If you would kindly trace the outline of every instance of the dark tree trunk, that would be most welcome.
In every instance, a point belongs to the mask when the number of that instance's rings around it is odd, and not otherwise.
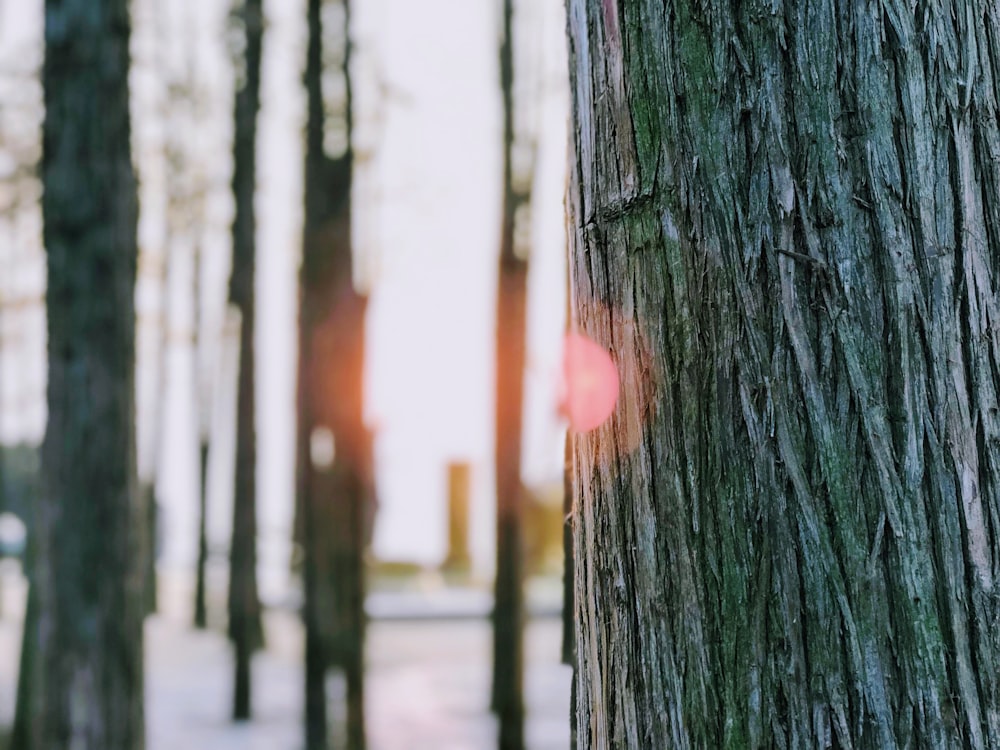
[[[32,584],[38,590],[33,681],[35,690],[31,745],[39,750],[135,750],[144,747],[142,636],[145,515],[137,488],[134,418],[135,283],[137,250],[137,196],[130,151],[128,72],[130,22],[126,0],[97,0],[83,4],[46,0],[43,82],[46,114],[43,129],[43,234],[47,251],[48,381],[48,420],[42,455],[42,489],[35,516]]]
[[[573,440],[572,436],[568,431],[565,440],[563,543],[564,558],[561,657],[562,663],[571,666],[575,665],[574,568],[572,511],[573,493],[573,467],[572,462]]]
[[[146,538],[149,542],[148,553],[145,558],[144,580],[143,584],[144,616],[156,613],[158,600],[157,593],[156,555],[157,523],[157,504],[155,482],[146,485],[140,483],[139,489],[145,514]]]
[[[260,104],[260,74],[263,27],[262,0],[244,0],[241,17],[245,40],[244,65],[235,100],[234,165],[233,183],[236,211],[233,227],[233,263],[230,282],[230,300],[241,314],[237,415],[235,497],[230,561],[229,612],[229,634],[235,651],[234,720],[249,719],[251,712],[251,654],[262,645],[263,635],[256,571],[257,566],[255,364],[255,288],[256,223],[254,205],[256,173],[256,122]]]
[[[331,4],[340,11],[336,28],[322,28],[320,0],[308,0],[309,39],[305,77],[308,112],[305,166],[305,225],[301,282],[299,390],[297,535],[303,544],[306,642],[306,749],[323,750],[328,746],[325,676],[330,667],[342,669],[347,685],[347,724],[343,732],[348,750],[362,750],[365,746],[363,668],[365,635],[363,555],[369,538],[374,501],[372,439],[363,422],[363,375],[366,298],[355,291],[352,282],[351,193],[353,162],[352,130],[350,8],[348,1]],[[340,102],[324,102],[322,80],[324,76],[342,76],[344,96]],[[341,142],[328,138],[333,131],[343,134]],[[324,59],[337,61],[324,70]]]
[[[195,251],[193,295],[195,304],[193,345],[195,350],[195,377],[199,424],[199,446],[198,523],[197,554],[195,578],[195,594],[193,623],[196,629],[206,629],[208,622],[207,594],[206,585],[206,570],[208,559],[207,514],[208,471],[211,398],[202,382],[204,365],[202,360],[203,350],[202,303],[201,305],[202,282],[201,251]]]
[[[570,747],[576,747],[577,726],[576,705],[576,672],[577,666],[576,653],[575,618],[575,571],[572,518],[574,469],[573,464],[573,435],[568,430],[565,439],[564,460],[563,551],[564,555],[561,657],[562,663],[572,667],[574,674],[571,686],[570,719],[571,740]]]
[[[193,624],[197,629],[203,629],[207,627],[208,621],[206,579],[206,571],[208,556],[207,523],[207,473],[209,444],[203,436],[199,442],[199,492],[197,556],[196,567],[195,596]]]
[[[18,750],[31,750],[35,747],[32,732],[32,718],[37,711],[36,664],[38,621],[38,587],[31,583],[33,577],[32,570],[35,553],[32,528],[35,503],[39,502],[40,469],[38,465],[39,458],[37,448],[26,449],[22,446],[16,449],[13,470],[4,465],[4,476],[0,479],[5,495],[4,499],[6,512],[12,512],[26,522],[27,536],[22,565],[24,574],[28,581],[28,594],[22,629],[22,641],[19,661],[15,711],[10,737],[9,747]],[[7,464],[6,454],[0,464]],[[8,447],[4,453],[12,450]]]
[[[38,587],[30,583],[30,551],[25,560],[25,569],[29,582],[29,587],[23,625],[22,641],[19,663],[15,713],[10,739],[10,750],[32,750],[36,746],[32,734],[32,719],[38,708],[36,700],[37,691],[34,686],[36,665],[35,656],[38,646],[37,640],[38,624]]]
[[[195,594],[193,622],[195,628],[206,629],[208,622],[206,572],[208,557],[207,516],[208,471],[211,398],[202,382],[204,365],[203,359],[202,306],[201,302],[202,284],[201,250],[195,252],[193,295],[195,304],[193,345],[195,350],[195,379],[199,417],[199,445],[198,524],[197,553],[195,579]]]
[[[772,4],[634,0],[569,0],[576,162],[571,193],[573,291],[579,327],[613,350],[622,379],[619,408],[608,424],[577,440],[576,504],[579,748],[1000,747],[998,577],[1000,514],[999,328],[1000,154],[1000,10],[995,3],[821,2]]]
[[[524,191],[516,189],[512,152],[515,146],[513,0],[504,0],[502,8],[502,33],[499,60],[503,114],[503,178],[496,328],[496,440],[495,455],[497,522],[497,560],[493,620],[493,675],[491,705],[499,720],[499,747],[503,750],[520,750],[523,746],[523,631],[524,621],[523,584],[523,539],[524,491],[521,481],[522,412],[526,338],[527,260],[515,248],[515,228],[519,209],[528,205],[530,198]]]

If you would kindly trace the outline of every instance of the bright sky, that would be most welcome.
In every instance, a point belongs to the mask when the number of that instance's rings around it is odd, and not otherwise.
[[[493,565],[493,369],[495,286],[500,176],[500,121],[497,60],[499,5],[496,0],[355,0],[357,139],[363,162],[356,187],[356,236],[364,279],[370,286],[368,415],[380,427],[377,450],[380,510],[375,549],[383,557],[436,564],[444,553],[447,461],[473,462],[473,548],[478,566],[486,573]],[[269,0],[260,126],[258,298],[259,497],[262,565],[277,572],[270,583],[278,587],[287,566],[292,503],[296,280],[301,228],[301,132],[304,115],[300,68],[305,46],[304,0]],[[152,66],[176,64],[179,46],[163,40],[194,38],[199,83],[208,94],[205,114],[213,124],[184,133],[213,187],[208,212],[210,227],[202,243],[206,275],[204,325],[218,331],[229,260],[228,229],[232,208],[228,193],[231,84],[227,55],[221,43],[228,0],[135,1],[134,141],[143,185],[140,239],[146,257],[162,257],[166,246],[163,87]],[[530,300],[529,358],[524,475],[529,482],[561,480],[562,440],[553,402],[565,305],[563,201],[567,101],[561,0],[529,0],[531,41],[543,73],[531,85],[538,103],[539,153]],[[191,298],[192,252],[184,243],[175,248],[167,306],[172,332],[162,398],[156,398],[155,314],[161,303],[148,268],[137,297],[146,324],[140,344],[140,411],[145,421],[160,404],[167,428],[160,449],[160,489],[165,502],[166,564],[188,565],[194,559],[196,466]],[[218,546],[227,544],[232,470],[232,402],[215,399],[210,480],[211,530]],[[0,0],[0,30],[23,29],[29,39],[40,30],[40,1]],[[216,379],[232,378],[231,360],[213,358],[208,370]],[[148,466],[157,442],[147,435],[143,441],[143,466]]]

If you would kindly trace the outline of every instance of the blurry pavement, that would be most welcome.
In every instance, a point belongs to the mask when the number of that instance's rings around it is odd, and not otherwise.
[[[496,747],[496,725],[488,710],[491,638],[488,620],[475,616],[483,607],[482,593],[443,589],[420,594],[381,592],[368,603],[372,613],[393,619],[375,619],[369,627],[366,711],[370,750],[489,750]],[[267,649],[254,659],[254,720],[241,726],[229,722],[231,682],[230,651],[220,629],[198,632],[189,628],[184,586],[168,585],[161,600],[165,613],[148,619],[146,636],[148,750],[299,750],[302,746],[302,633],[297,615],[291,609],[271,610],[266,617]],[[566,750],[570,744],[568,724],[570,669],[558,663],[561,631],[559,618],[548,616],[532,619],[527,630],[526,672],[527,742],[528,750]],[[13,713],[24,583],[8,570],[0,575],[0,726],[9,724]],[[551,592],[532,597],[535,611],[552,611]]]

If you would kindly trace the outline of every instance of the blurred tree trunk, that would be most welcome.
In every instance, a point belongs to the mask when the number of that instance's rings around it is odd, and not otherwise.
[[[586,333],[613,348],[622,380],[619,408],[608,424],[576,440],[576,506],[579,748],[1000,747],[999,455],[1000,281],[1000,122],[1000,8],[988,3],[852,3],[774,4],[569,0],[576,161],[571,198],[575,314]]]
[[[502,33],[499,59],[503,116],[503,177],[496,327],[496,439],[495,454],[497,521],[497,558],[493,620],[493,673],[491,705],[499,720],[499,747],[503,750],[521,750],[523,746],[523,630],[524,626],[523,561],[524,490],[521,479],[522,418],[526,336],[526,314],[528,266],[526,248],[517,246],[516,229],[519,215],[523,218],[530,205],[530,190],[515,184],[513,151],[515,146],[513,0],[504,0],[502,10]]]
[[[306,750],[324,750],[328,745],[325,676],[330,666],[342,669],[347,687],[347,726],[343,728],[349,750],[364,749],[364,552],[369,539],[374,502],[372,438],[363,421],[363,383],[366,298],[354,291],[351,236],[351,192],[353,167],[350,14],[349,2],[308,1],[309,38],[305,78],[308,112],[305,165],[305,227],[301,279],[298,452],[298,535],[303,544],[306,642]],[[335,76],[342,78],[343,99],[324,102],[322,77]],[[325,69],[323,61],[337,61]]]
[[[197,629],[206,629],[208,622],[206,580],[206,570],[208,558],[207,519],[207,488],[210,426],[210,397],[203,381],[204,361],[204,349],[202,319],[202,284],[201,251],[195,248],[193,296],[195,304],[193,345],[195,352],[195,380],[198,405],[198,465],[199,471],[198,494],[198,526],[194,613],[193,624]]]
[[[10,748],[20,750],[31,750],[35,746],[32,734],[32,717],[37,710],[35,682],[38,621],[38,587],[32,583],[33,575],[34,544],[32,528],[35,504],[39,502],[40,471],[38,450],[33,447],[27,449],[23,446],[17,449],[9,466],[6,461],[0,461],[4,467],[4,475],[0,480],[0,485],[7,494],[4,498],[7,512],[12,512],[25,522],[27,535],[24,553],[22,560],[23,572],[28,582],[28,594],[22,629],[22,638],[17,680],[15,713],[10,738]],[[5,453],[13,450],[7,446]]]
[[[150,458],[151,467],[145,476],[140,464],[138,485],[145,513],[146,535],[150,545],[145,564],[143,590],[145,615],[153,614],[157,607],[156,549],[158,501],[156,485],[165,432],[163,400],[160,396],[166,383],[168,366],[167,347],[170,325],[166,302],[171,263],[169,253],[163,260],[163,269],[161,275],[161,304],[157,335],[159,360],[157,364],[156,385],[152,392],[157,395],[152,418],[153,441],[153,454]]]
[[[164,96],[158,106],[166,183],[166,237],[162,275],[162,308],[160,382],[165,384],[169,376],[168,354],[171,327],[177,324],[171,309],[178,301],[169,297],[175,289],[178,273],[190,268],[191,331],[189,344],[193,353],[191,376],[198,449],[198,530],[193,625],[199,629],[207,626],[204,572],[207,559],[205,476],[208,448],[210,392],[205,375],[206,344],[203,324],[202,264],[209,186],[206,172],[214,161],[206,158],[204,138],[192,138],[192,133],[208,126],[209,93],[200,66],[202,51],[194,25],[199,22],[189,2],[183,2],[174,7],[169,4],[158,4],[150,21],[157,26],[156,68],[164,87]],[[166,435],[162,398],[158,403],[154,428],[161,444]],[[159,475],[160,448],[154,456],[153,485]],[[246,125],[253,127],[255,119],[249,116]],[[245,70],[246,60],[240,60],[241,73]],[[153,392],[162,393],[162,385]]]
[[[143,592],[144,596],[144,613],[148,615],[154,613],[157,607],[156,546],[156,526],[158,501],[156,487],[165,434],[164,404],[161,395],[165,389],[169,364],[167,354],[170,324],[167,299],[172,265],[170,253],[168,248],[159,266],[159,292],[160,296],[159,313],[156,323],[156,343],[157,361],[152,392],[155,396],[149,427],[152,437],[149,443],[152,452],[148,458],[144,456],[138,461],[138,486],[146,516],[144,520],[147,537],[150,543],[149,554],[145,561]],[[137,424],[137,439],[142,435]]]
[[[207,627],[208,620],[206,580],[206,572],[208,556],[207,521],[207,473],[209,444],[206,437],[202,435],[199,441],[199,494],[197,551],[195,585],[195,597],[193,623],[196,628],[203,629]]]
[[[570,744],[571,749],[576,746],[577,729],[575,704],[576,700],[576,671],[577,667],[575,631],[575,572],[572,513],[573,503],[573,479],[574,475],[573,458],[573,435],[568,430],[565,437],[564,458],[563,548],[564,553],[561,655],[561,663],[572,667],[574,675],[571,685],[570,722],[571,735]]]
[[[128,85],[130,20],[126,0],[97,0],[82,4],[46,0],[42,171],[44,240],[47,251],[48,381],[48,420],[42,455],[42,491],[35,513],[33,583],[37,588],[38,617],[34,663],[33,747],[38,749],[131,750],[144,747],[142,588],[148,541],[144,539],[145,517],[137,487],[134,401],[135,287],[137,248],[137,193],[131,158]]]
[[[29,583],[26,607],[23,625],[21,649],[19,661],[15,713],[10,739],[10,750],[32,750],[36,745],[35,739],[32,735],[32,719],[38,708],[36,701],[37,691],[34,687],[36,666],[34,657],[38,647],[37,639],[38,627],[38,587],[32,583],[31,563],[33,543],[29,540],[24,560],[24,571]]]
[[[264,642],[257,579],[255,352],[255,287],[256,225],[254,201],[256,178],[256,145],[257,117],[260,105],[260,78],[263,28],[262,0],[244,0],[239,16],[245,41],[242,71],[238,71],[234,119],[234,161],[233,188],[236,210],[233,226],[233,259],[229,292],[230,302],[241,312],[237,415],[234,511],[230,557],[229,614],[229,635],[235,651],[234,720],[249,719],[251,714],[251,655]]]

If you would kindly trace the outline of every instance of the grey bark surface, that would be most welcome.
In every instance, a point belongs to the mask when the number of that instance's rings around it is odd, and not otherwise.
[[[579,748],[995,748],[1000,746],[998,565],[1000,561],[1000,403],[1000,298],[1000,160],[1000,10],[994,2],[730,2],[712,0],[568,0],[576,159],[570,193],[573,303],[577,326],[611,350],[622,379],[619,406],[608,424],[576,439],[577,718]]]
[[[32,747],[38,750],[138,750],[144,746],[142,639],[144,557],[148,552],[136,474],[134,370],[137,196],[131,159],[128,86],[130,22],[126,0],[99,0],[77,3],[46,0],[43,82],[46,113],[43,129],[43,232],[47,255],[48,379],[48,420],[42,455],[42,488],[34,519],[33,587],[38,590],[33,685]]]
[[[237,720],[250,718],[252,707],[251,655],[263,642],[263,632],[257,578],[255,347],[255,291],[256,217],[255,213],[257,116],[259,111],[262,40],[264,22],[262,0],[245,0],[241,8],[241,21],[245,38],[242,84],[236,92],[234,118],[234,160],[233,189],[236,209],[233,227],[233,261],[229,292],[230,301],[238,308],[241,316],[237,412],[234,512],[230,553],[229,614],[229,636],[234,646],[235,664],[233,717]]]

